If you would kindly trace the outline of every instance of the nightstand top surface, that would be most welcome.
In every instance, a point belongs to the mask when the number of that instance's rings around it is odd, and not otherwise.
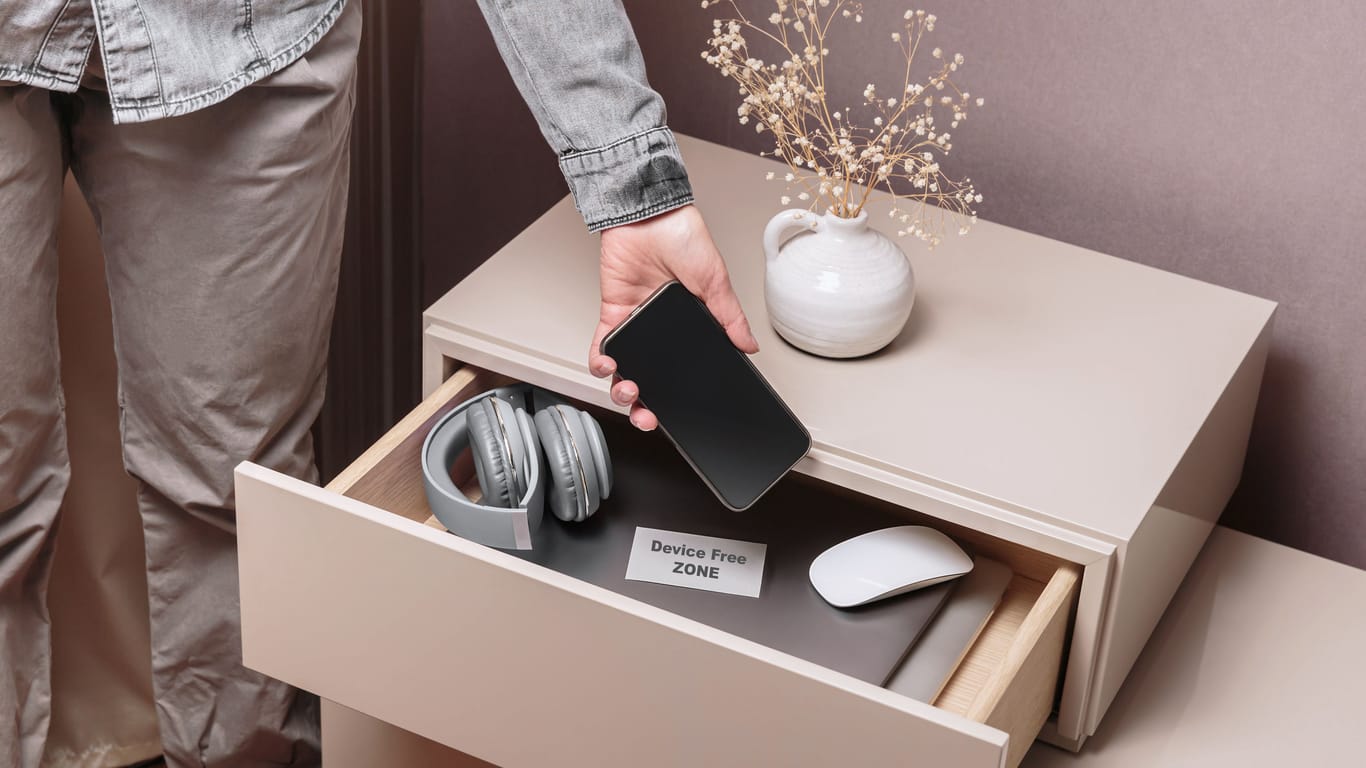
[[[865,359],[837,361],[807,355],[781,341],[767,321],[763,295],[764,259],[759,242],[765,224],[777,210],[782,184],[764,181],[764,173],[784,166],[746,153],[682,136],[678,137],[701,210],[723,255],[761,348],[754,361],[813,434],[816,462],[824,455],[973,496],[1062,527],[1122,540],[1135,531],[1238,367],[1271,318],[1273,302],[985,221],[964,237],[951,237],[931,252],[914,239],[901,239],[916,272],[917,294],[909,325],[891,346]],[[497,354],[531,361],[545,383],[596,387],[598,404],[607,404],[606,383],[591,379],[585,367],[598,312],[598,237],[587,232],[570,199],[566,197],[428,310],[426,321],[478,339]],[[870,223],[895,237],[882,199],[870,204]]]

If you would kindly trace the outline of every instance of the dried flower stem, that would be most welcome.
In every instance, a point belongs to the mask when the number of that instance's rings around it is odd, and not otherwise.
[[[874,187],[884,187],[895,199],[889,215],[899,220],[898,234],[916,236],[932,245],[938,244],[947,218],[959,219],[959,233],[964,235],[976,216],[972,205],[982,201],[969,179],[952,180],[943,173],[935,156],[948,154],[952,147],[949,133],[936,127],[936,112],[952,108],[951,129],[967,118],[970,96],[951,79],[964,62],[961,53],[947,58],[938,47],[930,55],[944,63],[923,81],[912,80],[912,65],[926,35],[934,29],[936,17],[923,11],[905,11],[902,30],[891,35],[907,60],[902,85],[896,96],[881,98],[872,82],[864,89],[861,110],[872,118],[872,127],[859,127],[850,108],[830,109],[825,71],[830,27],[838,17],[862,23],[863,6],[854,0],[775,0],[777,11],[766,19],[773,32],[748,19],[735,0],[703,0],[702,7],[727,5],[735,17],[715,20],[704,59],[738,84],[742,101],[737,111],[741,125],[754,120],[756,132],[770,131],[775,144],[772,154],[785,160],[793,171],[783,177],[789,188],[800,185],[799,199],[813,209],[822,202],[838,216],[855,217],[863,210]],[[767,39],[781,50],[782,63],[767,63],[750,53],[746,31]]]

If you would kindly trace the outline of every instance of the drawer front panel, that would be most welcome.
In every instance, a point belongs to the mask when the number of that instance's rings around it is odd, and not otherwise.
[[[998,768],[1006,757],[1006,733],[892,693],[251,464],[237,468],[243,647],[245,664],[355,709],[508,768],[553,765],[945,765]]]

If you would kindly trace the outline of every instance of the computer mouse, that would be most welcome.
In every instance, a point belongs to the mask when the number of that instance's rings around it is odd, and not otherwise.
[[[973,567],[972,559],[946,535],[928,527],[909,525],[872,531],[832,546],[814,559],[809,570],[810,581],[822,598],[835,607],[851,608],[943,582],[968,573]]]

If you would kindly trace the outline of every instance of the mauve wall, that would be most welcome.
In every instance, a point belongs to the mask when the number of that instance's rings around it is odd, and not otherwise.
[[[1072,2],[930,4],[925,8],[939,16],[934,43],[968,57],[959,81],[989,102],[955,132],[955,155],[945,164],[953,174],[972,176],[986,197],[980,215],[988,219],[1275,300],[1281,304],[1244,479],[1223,521],[1234,528],[1366,568],[1366,309],[1363,304],[1366,191],[1366,102],[1357,85],[1366,64],[1359,31],[1366,27],[1366,3],[1156,2],[1137,4]],[[424,187],[428,254],[441,254],[427,289],[434,298],[564,193],[551,158],[509,81],[472,3],[428,5],[425,158],[433,182]],[[734,120],[735,90],[699,58],[715,12],[691,0],[627,0],[654,86],[665,96],[675,130],[757,152],[765,142]],[[906,5],[865,0],[865,22],[835,38],[828,72],[834,93],[846,92],[852,104],[868,81],[895,88],[902,64],[888,34]]]
[[[422,179],[422,217],[423,307],[428,306],[569,192],[556,161],[503,64],[481,14],[473,0],[457,2],[423,2]]]

